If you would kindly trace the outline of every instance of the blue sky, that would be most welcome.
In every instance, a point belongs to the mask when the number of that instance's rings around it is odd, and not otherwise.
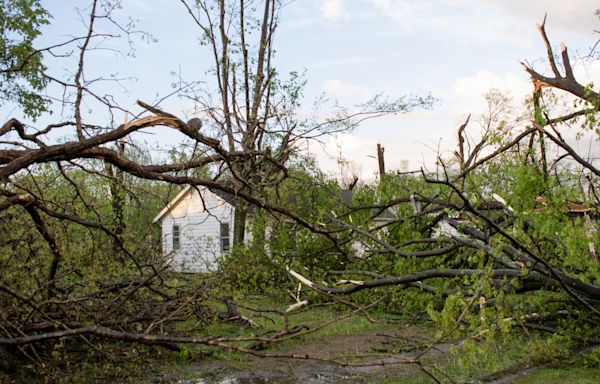
[[[326,139],[321,145],[310,144],[325,171],[334,173],[338,171],[334,158],[340,154],[353,163],[353,168],[364,179],[372,178],[376,167],[375,146],[380,141],[386,148],[386,163],[391,170],[406,165],[411,169],[433,164],[438,147],[446,157],[455,143],[455,130],[470,112],[475,116],[484,110],[483,94],[493,87],[511,93],[517,106],[530,90],[528,78],[518,61],[530,61],[540,70],[545,70],[543,59],[545,51],[536,26],[548,11],[547,30],[554,44],[564,41],[574,53],[584,54],[600,36],[593,29],[600,29],[600,23],[594,12],[600,5],[590,0],[551,1],[433,0],[414,1],[390,0],[286,0],[276,38],[276,67],[282,72],[305,69],[308,82],[305,91],[306,104],[310,105],[322,91],[346,105],[359,103],[380,92],[393,96],[431,94],[440,100],[434,109],[369,121],[352,133]],[[135,37],[135,57],[124,57],[108,49],[90,52],[87,79],[112,73],[124,79],[118,87],[115,83],[98,84],[98,92],[110,93],[124,106],[137,111],[135,100],[154,101],[171,91],[171,84],[179,74],[189,81],[206,79],[207,51],[198,44],[197,31],[182,5],[176,0],[124,0],[118,16],[122,21],[131,16],[140,30],[149,31],[157,41],[148,44]],[[52,25],[46,28],[40,45],[62,41],[68,35],[81,34],[84,28],[75,8],[85,8],[85,1],[42,1],[53,16]],[[600,66],[596,63],[577,63],[581,81],[600,80]],[[191,111],[191,106],[184,100],[173,98],[163,103],[164,108],[183,117]],[[74,70],[60,59],[50,68],[59,76]],[[180,137],[157,134],[147,138],[175,145]],[[129,48],[122,38],[103,46],[124,52]],[[18,111],[4,112],[5,117]]]

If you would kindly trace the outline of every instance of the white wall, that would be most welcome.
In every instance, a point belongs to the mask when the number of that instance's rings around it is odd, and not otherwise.
[[[221,249],[220,223],[229,223],[230,246],[233,240],[233,207],[208,189],[198,187],[198,189],[193,188],[168,212],[161,219],[163,251],[173,270],[183,272],[208,272],[216,269],[218,259],[223,256]],[[180,246],[179,250],[173,250],[173,225],[179,225],[180,231]]]

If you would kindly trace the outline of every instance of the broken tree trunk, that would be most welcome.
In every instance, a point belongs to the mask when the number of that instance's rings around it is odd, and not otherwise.
[[[382,181],[384,177],[385,173],[384,152],[385,148],[381,146],[378,142],[377,147],[377,154],[379,170],[380,181]]]

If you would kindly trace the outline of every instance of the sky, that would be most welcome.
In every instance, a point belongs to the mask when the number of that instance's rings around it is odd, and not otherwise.
[[[354,131],[308,144],[321,167],[335,177],[340,171],[336,158],[342,157],[363,180],[373,179],[377,166],[375,156],[377,142],[385,146],[386,168],[409,170],[432,166],[438,153],[447,158],[456,144],[456,130],[469,114],[476,116],[485,110],[484,94],[493,88],[509,93],[518,107],[531,90],[531,84],[519,61],[531,63],[538,71],[546,72],[545,49],[536,26],[547,12],[546,28],[554,47],[564,41],[574,56],[584,56],[599,37],[600,21],[594,12],[600,5],[590,0],[426,0],[416,1],[394,0],[286,0],[276,35],[275,65],[280,73],[305,70],[307,83],[304,93],[307,109],[323,93],[347,106],[359,104],[380,93],[394,97],[432,94],[438,101],[433,108],[367,121]],[[109,93],[127,108],[135,109],[135,100],[154,102],[171,92],[171,84],[179,78],[203,81],[206,77],[207,50],[199,45],[197,29],[178,0],[124,0],[116,15],[125,22],[129,16],[136,22],[136,29],[151,32],[153,42],[147,43],[133,35],[134,55],[121,55],[130,48],[123,39],[105,44],[104,48],[90,52],[86,78],[106,77],[107,72],[122,81],[105,85],[98,81],[99,92]],[[52,24],[44,29],[39,45],[56,43],[84,31],[82,20],[87,2],[70,0],[41,1],[53,16]],[[600,81],[600,63],[576,60],[577,75],[581,82]],[[184,117],[192,111],[189,101],[170,97],[162,103],[163,109]],[[49,58],[51,71],[61,76],[74,71],[57,58]],[[176,145],[180,137],[154,133],[148,139]],[[4,118],[19,111],[3,109]],[[468,129],[476,137],[477,126],[474,122]]]

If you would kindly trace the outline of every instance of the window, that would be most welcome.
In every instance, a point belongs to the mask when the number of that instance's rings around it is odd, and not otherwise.
[[[221,252],[228,252],[230,248],[229,227],[229,223],[221,223],[220,226]]]
[[[173,241],[173,250],[176,250],[180,248],[180,229],[179,225],[173,225],[172,231]]]

